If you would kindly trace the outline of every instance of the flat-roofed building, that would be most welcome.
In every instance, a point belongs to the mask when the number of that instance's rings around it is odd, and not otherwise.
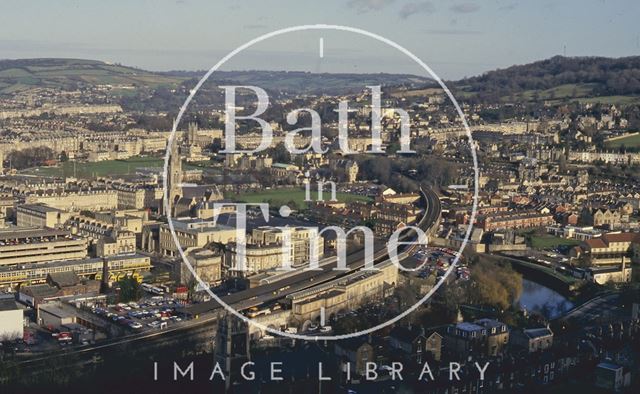
[[[76,323],[77,319],[77,315],[72,311],[59,302],[52,302],[39,305],[37,308],[37,320],[38,324],[51,329],[57,329],[64,325]]]
[[[72,260],[54,261],[26,264],[0,266],[0,286],[4,288],[12,288],[22,285],[26,285],[44,283],[48,274],[52,273],[73,271],[78,275],[98,280],[102,280],[103,266],[106,260],[109,274],[109,280],[117,280],[126,275],[137,275],[149,271],[151,267],[150,257],[138,254],[127,255],[111,256],[104,258],[88,258]]]
[[[24,334],[24,315],[23,310],[17,306],[14,296],[12,295],[4,295],[0,296],[0,341],[5,341],[18,339],[22,339]]]
[[[16,224],[21,227],[54,228],[62,226],[71,215],[69,212],[42,204],[23,204],[17,206],[16,213]]]
[[[70,232],[66,230],[19,228],[15,227],[0,231],[0,266],[10,265],[27,264],[60,260],[66,260],[81,259],[87,256],[87,241],[83,238],[72,236]]]
[[[631,282],[633,270],[631,265],[626,263],[619,265],[611,265],[590,267],[585,269],[585,279],[591,280],[593,282],[603,285],[609,283],[618,283]]]

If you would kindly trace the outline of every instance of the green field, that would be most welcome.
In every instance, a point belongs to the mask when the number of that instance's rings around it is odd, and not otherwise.
[[[583,98],[577,98],[570,101],[576,101],[582,104],[595,104],[597,103],[609,105],[620,105],[635,104],[640,102],[640,97],[636,96],[621,96],[602,96]]]
[[[623,145],[626,147],[640,147],[640,134],[635,134],[637,135],[633,135],[611,141],[606,141],[605,144],[606,147],[615,149],[619,148]]]
[[[104,62],[78,59],[26,59],[22,60],[9,60],[0,62],[0,93],[10,93],[35,87],[47,87],[54,88],[73,87],[76,83],[97,84],[109,84],[116,85],[157,87],[162,85],[169,86],[175,86],[186,78],[177,77],[164,75],[134,68],[121,66]]]
[[[163,158],[149,157],[135,157],[125,160],[111,160],[99,162],[87,163],[76,162],[75,167],[75,172],[79,178],[90,178],[99,176],[131,174],[135,173],[136,168],[151,167],[163,168],[164,162]],[[52,167],[42,167],[30,168],[21,172],[24,173],[36,175],[66,177],[70,177],[74,176],[74,161],[68,161]]]
[[[534,89],[521,91],[500,97],[503,102],[518,102],[541,101],[547,101],[553,104],[559,104],[569,102],[578,102],[583,104],[592,103],[599,103],[609,105],[623,105],[639,103],[640,97],[631,95],[627,96],[614,95],[610,96],[596,96],[599,85],[596,83],[577,83],[560,85],[547,89]],[[462,85],[456,92],[456,95],[462,98],[473,97],[479,93],[472,90],[467,86]]]
[[[260,192],[252,192],[237,194],[229,194],[224,196],[227,198],[248,203],[254,203],[269,202],[270,205],[277,206],[287,204],[293,200],[298,208],[307,206],[307,203],[304,201],[305,197],[305,192],[303,189],[291,188],[286,189],[281,189],[267,190]],[[336,195],[337,200],[341,202],[360,201],[370,201],[369,197],[358,195],[338,192]],[[326,201],[330,197],[330,193],[325,193],[324,198]],[[314,199],[318,197],[312,193],[312,198]]]
[[[558,246],[563,245],[575,246],[580,244],[580,241],[573,239],[569,239],[557,237],[549,235],[534,235],[530,237],[531,243],[531,247],[535,249],[550,249]]]

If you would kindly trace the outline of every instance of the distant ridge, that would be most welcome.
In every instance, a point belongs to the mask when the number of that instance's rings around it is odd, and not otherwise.
[[[575,100],[627,104],[640,102],[640,56],[617,58],[595,57],[557,57],[487,72],[478,76],[447,82],[458,99],[463,101],[516,102],[541,101],[570,101]],[[84,86],[109,84],[116,87],[111,94],[130,95],[131,91],[119,92],[118,87],[136,88],[140,90],[175,89],[181,92],[188,92],[206,71],[180,71],[156,72],[102,61],[78,59],[37,58],[28,59],[0,60],[0,94],[9,94],[38,87],[46,87],[71,90]],[[260,86],[270,91],[299,94],[334,94],[349,93],[362,90],[363,86],[377,84],[416,90],[434,85],[433,80],[413,75],[395,74],[314,73],[299,71],[218,71],[212,77],[210,81],[217,84],[228,83]]]
[[[104,84],[130,86],[141,88],[156,88],[160,86],[175,87],[186,81],[193,86],[207,71],[182,71],[154,72],[126,66],[94,60],[37,58],[32,59],[0,60],[0,93],[9,93],[37,87],[48,87],[72,90],[84,85],[100,85]],[[374,84],[401,86],[423,86],[430,83],[430,79],[412,75],[400,74],[337,74],[326,73],[320,74],[297,71],[218,71],[210,79],[216,82],[229,82],[254,85],[267,89],[297,93],[339,93],[354,90],[361,90],[363,85]]]
[[[84,85],[99,85],[104,84],[136,86],[141,87],[154,87],[165,84],[176,84],[184,79],[167,76],[135,68],[93,60],[77,59],[37,58],[35,59],[22,59],[0,60],[0,93],[8,93],[38,87],[46,87],[72,90]]]
[[[596,57],[570,57],[556,56],[549,59],[487,72],[479,76],[464,79],[454,82],[457,92],[467,97],[475,97],[479,99],[493,101],[509,101],[552,100],[572,98],[607,96],[629,96],[633,98],[640,95],[640,56],[616,58]]]

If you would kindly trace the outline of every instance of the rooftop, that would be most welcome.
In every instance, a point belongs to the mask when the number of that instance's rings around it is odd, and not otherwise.
[[[18,208],[22,208],[43,213],[52,212],[63,212],[62,210],[55,208],[42,204],[23,204],[18,206]]]
[[[6,230],[0,230],[0,241],[12,240],[16,240],[28,238],[51,237],[61,236],[65,236],[70,235],[70,232],[65,230],[44,229],[32,228],[27,228],[13,227]]]
[[[8,298],[0,298],[0,311],[7,311],[16,310],[21,309],[17,307],[15,299],[12,296],[11,298],[7,297]]]
[[[612,363],[606,362],[602,362],[597,365],[598,368],[603,368],[611,370],[618,370],[622,368],[621,366]]]
[[[484,319],[480,319],[475,321],[474,323],[478,325],[482,326],[486,328],[496,328],[503,327],[504,323],[501,322],[496,320],[485,318]]]
[[[63,287],[67,287],[76,285],[80,280],[77,274],[73,271],[67,271],[65,272],[60,272],[50,273],[49,275],[51,282],[55,284],[61,288]]]
[[[468,322],[463,322],[456,324],[456,328],[460,330],[470,332],[484,330],[484,327],[480,326],[480,325]]]
[[[528,337],[533,339],[547,336],[551,336],[554,334],[553,333],[549,328],[543,327],[544,328],[524,329],[523,332],[524,334]]]

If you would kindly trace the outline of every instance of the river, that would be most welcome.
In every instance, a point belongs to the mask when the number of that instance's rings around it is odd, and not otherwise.
[[[523,278],[523,290],[521,296],[516,302],[520,307],[525,309],[530,313],[539,313],[549,319],[554,318],[571,309],[575,305],[561,294],[536,282]]]

